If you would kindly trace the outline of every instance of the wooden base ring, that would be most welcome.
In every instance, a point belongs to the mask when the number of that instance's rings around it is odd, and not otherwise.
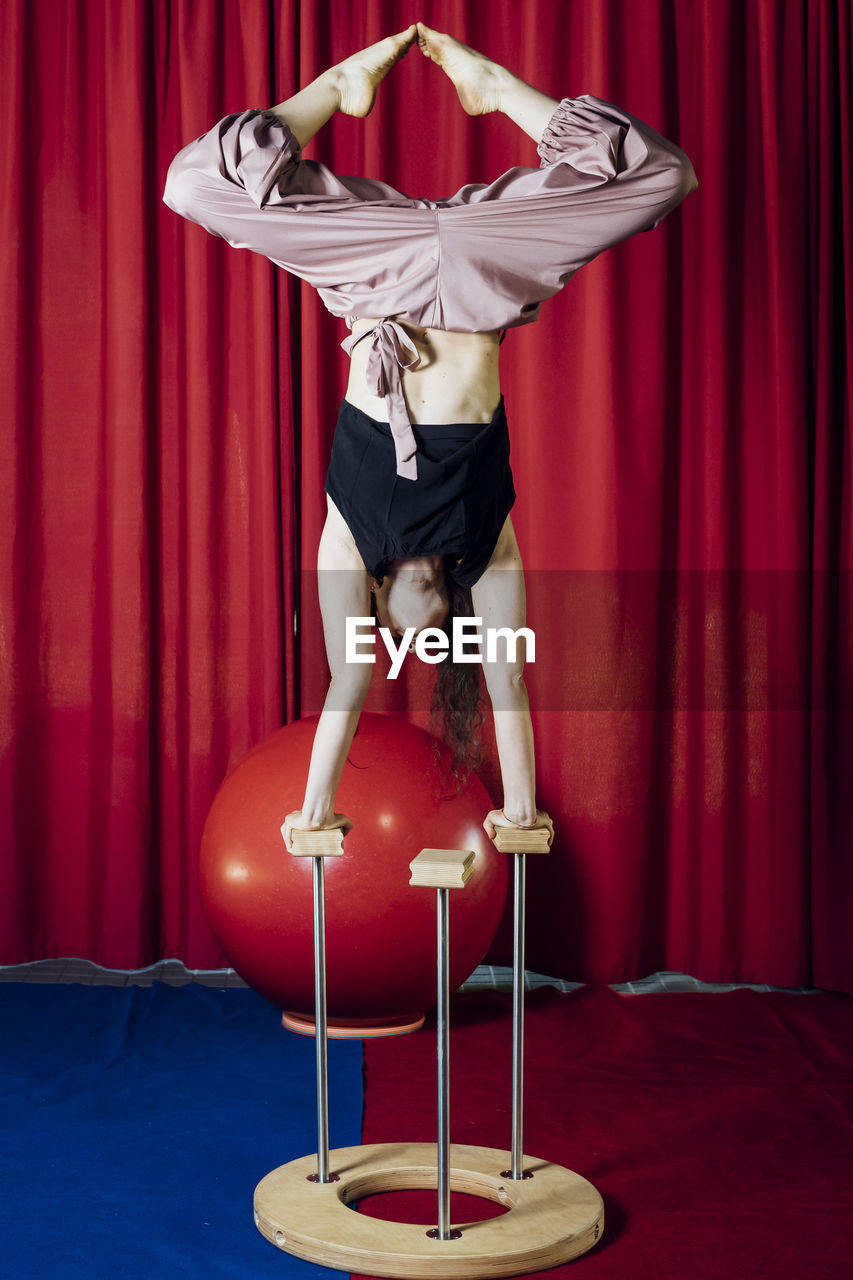
[[[437,1188],[436,1146],[430,1143],[368,1145],[332,1150],[329,1167],[340,1179],[334,1183],[310,1183],[308,1177],[316,1168],[316,1156],[305,1156],[273,1170],[257,1185],[254,1200],[256,1226],[269,1241],[297,1257],[340,1270],[402,1280],[441,1277],[446,1280],[516,1276],[560,1265],[588,1251],[601,1236],[603,1228],[603,1202],[596,1188],[580,1175],[531,1155],[524,1158],[525,1171],[534,1176],[516,1181],[501,1176],[512,1160],[508,1151],[455,1144],[450,1145],[450,1189],[505,1204],[507,1213],[481,1222],[452,1224],[461,1233],[459,1239],[435,1240],[425,1234],[434,1223],[420,1225],[383,1221],[358,1214],[346,1206],[367,1196],[388,1191]]]

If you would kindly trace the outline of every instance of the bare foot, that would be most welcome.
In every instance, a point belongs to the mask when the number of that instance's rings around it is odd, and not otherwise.
[[[433,30],[420,22],[416,25],[418,44],[422,53],[437,64],[447,75],[454,85],[463,108],[468,114],[477,115],[501,110],[502,93],[509,74],[501,67],[476,51],[460,43],[450,36]]]
[[[373,107],[378,85],[389,71],[405,54],[417,38],[417,26],[413,23],[406,31],[386,38],[351,56],[330,70],[329,74],[337,87],[340,99],[340,112],[359,117],[367,116]]]

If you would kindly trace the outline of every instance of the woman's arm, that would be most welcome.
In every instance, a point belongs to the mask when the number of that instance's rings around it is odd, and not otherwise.
[[[335,812],[335,795],[370,681],[372,665],[346,662],[346,617],[369,616],[370,610],[368,577],[345,522],[329,499],[329,511],[318,550],[318,586],[327,657],[331,674],[330,684],[315,735],[302,809],[288,815],[283,826],[285,841],[289,845],[290,832],[293,828],[312,830],[341,826],[347,831],[352,824],[344,816]]]
[[[484,676],[492,705],[504,796],[503,811],[491,811],[484,824],[489,835],[493,837],[495,825],[511,825],[527,828],[546,827],[553,834],[553,826],[548,815],[536,807],[536,794],[533,734],[528,699],[523,677],[524,655],[523,644],[519,644],[514,654],[508,652],[497,660],[483,663]],[[502,627],[515,631],[525,625],[525,592],[523,568],[511,520],[508,516],[488,567],[471,591],[475,615],[482,618],[483,629]]]

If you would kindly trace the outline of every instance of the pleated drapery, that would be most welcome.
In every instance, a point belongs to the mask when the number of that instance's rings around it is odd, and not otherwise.
[[[700,190],[657,229],[603,254],[547,305],[538,324],[509,333],[501,354],[518,500],[513,517],[529,576],[529,609],[541,656],[528,673],[537,742],[539,798],[559,830],[553,853],[531,868],[528,964],[556,975],[606,983],[671,968],[705,978],[853,989],[849,921],[853,907],[853,741],[849,371],[853,209],[849,5],[831,0],[491,0],[424,0],[418,14],[391,0],[297,4],[295,0],[10,0],[2,9],[0,100],[7,131],[0,188],[4,448],[0,471],[7,537],[0,552],[0,661],[2,668],[0,963],[69,954],[124,968],[176,955],[195,968],[222,960],[199,905],[195,866],[201,826],[218,782],[252,745],[285,721],[318,709],[326,677],[311,571],[324,515],[323,478],[346,371],[342,329],[304,285],[178,219],[159,200],[171,156],[227,112],[277,103],[334,61],[419,17],[483,50],[556,98],[589,92],[624,107],[679,143],[694,162]],[[443,75],[413,50],[386,81],[368,121],[335,118],[308,150],[341,173],[368,173],[416,195],[441,196],[536,158],[533,144],[504,117],[467,118]],[[377,671],[371,703],[425,721],[423,670],[387,687]],[[498,783],[493,747],[485,778]]]

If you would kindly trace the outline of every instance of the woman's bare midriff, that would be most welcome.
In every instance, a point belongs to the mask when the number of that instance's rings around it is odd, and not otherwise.
[[[484,423],[490,422],[500,398],[499,365],[499,336],[497,332],[477,333],[448,332],[399,322],[414,342],[420,355],[420,365],[416,370],[402,370],[402,383],[411,421],[416,424]],[[385,400],[369,393],[366,374],[371,342],[367,339],[353,347],[346,400],[377,421],[389,421]],[[379,320],[360,318],[353,326],[354,335],[373,328]]]

